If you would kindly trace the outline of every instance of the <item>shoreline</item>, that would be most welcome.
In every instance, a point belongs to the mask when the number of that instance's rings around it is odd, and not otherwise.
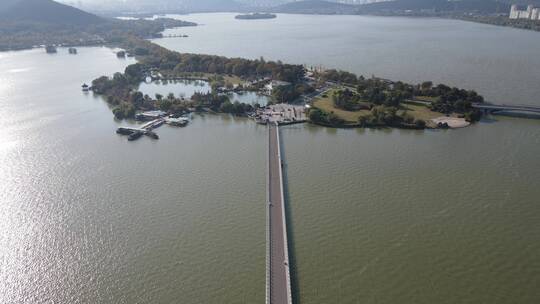
[[[173,69],[179,62],[174,62],[169,70],[152,64],[164,56],[177,56],[189,58],[212,58],[231,62],[242,61],[249,65],[257,63],[257,60],[238,58],[229,58],[222,56],[195,54],[185,54],[167,49],[147,39],[125,36],[115,43],[105,43],[85,44],[78,47],[106,47],[112,49],[123,49],[134,55],[137,63],[128,67],[139,65],[143,69],[133,76],[137,78],[143,75],[148,76],[146,72],[152,70],[165,75],[162,79],[176,79],[191,80],[195,79],[209,81],[213,77],[227,78],[235,77],[244,84],[248,82],[250,78],[243,75],[233,75],[229,72],[218,72],[210,73],[204,68],[197,68],[187,71]],[[396,123],[371,123],[350,121],[332,122],[316,121],[309,119],[312,123],[322,126],[334,128],[389,128],[414,129],[437,128],[427,123],[432,119],[427,119],[420,124],[415,124],[411,121]],[[355,79],[352,83],[332,78],[326,79],[325,73],[332,71],[345,74],[356,79],[356,75],[343,71],[326,70],[317,72],[316,80],[323,76],[323,81],[330,84],[333,89],[337,87],[353,87],[357,85]],[[446,124],[446,128],[460,128],[470,125],[463,120],[447,119],[447,121],[442,117],[436,117],[435,124],[441,123]],[[413,87],[414,85],[405,84],[401,82],[378,78],[373,78],[365,80],[383,83],[387,90],[393,91],[393,85],[398,84]],[[253,111],[224,109],[215,108],[211,109],[215,112],[229,113],[239,116],[245,116]],[[128,117],[140,110],[144,111],[156,109],[156,100],[151,100],[155,106],[136,108],[129,111]],[[127,105],[125,97],[121,97],[116,103],[110,103],[108,94],[94,92],[106,96],[106,102],[111,106],[122,104]],[[286,99],[286,103],[298,98],[309,99],[308,103],[313,102],[313,97],[308,94],[302,93],[294,98]],[[309,80],[299,78],[293,85],[310,83]],[[27,50],[42,49],[42,46],[25,49],[8,50],[13,52]],[[256,89],[248,86],[239,90],[253,91],[260,90],[260,86]],[[278,78],[269,77],[269,81],[282,81]],[[61,48],[69,48],[71,45],[62,45]],[[138,48],[145,51],[141,53],[137,53]],[[127,116],[122,115],[116,117],[121,119]],[[211,107],[208,103],[201,106]],[[310,72],[304,68],[306,75]],[[286,66],[279,61],[278,65]],[[447,115],[455,112],[449,111]],[[479,120],[474,117],[472,121]]]

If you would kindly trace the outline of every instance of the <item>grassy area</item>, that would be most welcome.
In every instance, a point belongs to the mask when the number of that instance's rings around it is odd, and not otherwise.
[[[428,120],[442,116],[446,116],[442,113],[436,112],[430,110],[428,107],[411,103],[402,103],[403,110],[407,110],[407,113],[412,116],[416,119],[420,119],[425,121],[427,122]]]
[[[226,82],[229,82],[233,84],[243,84],[244,82],[240,77],[236,76],[226,76],[224,77]]]
[[[328,97],[323,97],[319,98],[314,102],[314,106],[326,112],[332,112],[340,118],[344,120],[348,123],[357,123],[359,118],[359,117],[371,115],[369,110],[352,111],[348,111],[336,108],[333,102],[331,96],[333,91],[329,91],[326,95]],[[406,110],[408,114],[412,116],[416,120],[423,120],[427,122],[432,119],[437,117],[446,116],[442,113],[432,111],[426,106],[412,102],[410,103],[402,103],[402,110]]]
[[[330,96],[332,96],[332,91],[329,91],[327,94],[328,97],[322,97],[318,99],[314,102],[314,106],[318,108],[327,112],[332,112],[340,118],[344,120],[348,123],[357,123],[360,116],[368,116],[371,112],[367,110],[353,111],[348,111],[336,108]]]
[[[438,97],[424,96],[414,96],[414,100],[416,100],[426,102],[432,102],[437,101]]]

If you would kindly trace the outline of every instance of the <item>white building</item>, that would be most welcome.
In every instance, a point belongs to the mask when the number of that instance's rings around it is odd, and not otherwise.
[[[270,94],[272,93],[274,89],[278,87],[287,86],[291,85],[291,83],[290,82],[275,80],[273,80],[265,86],[266,91]]]
[[[534,20],[540,20],[540,8],[534,8],[533,10],[532,8],[531,19]]]
[[[523,19],[536,20],[540,20],[540,8],[536,8],[532,5],[528,5],[526,9],[527,10],[520,10],[517,5],[513,4],[511,8],[509,16],[510,19]]]

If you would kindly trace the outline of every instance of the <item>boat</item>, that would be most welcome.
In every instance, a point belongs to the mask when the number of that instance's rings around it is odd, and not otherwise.
[[[135,132],[135,130],[128,128],[123,127],[119,127],[116,131],[117,134],[124,135],[130,135]]]
[[[155,128],[159,127],[164,124],[165,121],[162,119],[158,119],[158,121],[157,119],[153,125],[153,128]]]
[[[146,121],[149,120],[155,120],[166,115],[167,113],[163,111],[156,110],[154,111],[145,111],[147,112],[138,113],[135,115],[135,119],[138,120]]]
[[[184,117],[179,117],[181,118],[168,118],[166,121],[166,123],[172,126],[174,126],[183,127],[187,125],[189,121],[190,120]]]
[[[159,139],[159,137],[155,132],[149,131],[144,134],[146,135],[153,139],[157,139],[155,140]]]
[[[133,141],[139,139],[143,134],[144,133],[139,131],[135,131],[128,136],[128,141]]]

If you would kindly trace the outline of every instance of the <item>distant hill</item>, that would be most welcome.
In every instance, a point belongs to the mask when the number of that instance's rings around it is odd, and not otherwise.
[[[0,21],[8,21],[27,22],[42,23],[64,25],[84,25],[97,24],[103,22],[103,19],[95,15],[83,11],[73,7],[69,6],[50,0],[0,0]]]
[[[317,0],[308,0],[304,1],[292,2],[277,6],[273,8],[273,12],[286,13],[309,14],[343,14],[354,13],[357,6],[347,4],[332,2]]]
[[[510,4],[506,1],[488,0],[405,0],[397,0],[393,1],[381,2],[360,5],[359,12],[364,13],[378,13],[404,11],[408,11],[419,12],[423,11],[444,12],[468,12],[491,13],[501,13],[508,12],[510,8]]]
[[[242,10],[247,6],[233,0],[184,0],[178,3],[181,3],[181,7],[184,11],[191,12],[229,12]]]
[[[460,13],[478,13],[482,14],[505,13],[509,12],[510,8],[510,4],[514,3],[514,0],[398,0],[371,3],[362,5],[354,5],[318,0],[308,0],[304,1],[292,2],[277,6],[273,10],[273,12],[307,14],[372,14],[395,15],[409,14],[414,15],[426,15]],[[515,0],[518,3],[526,2],[531,4],[540,3],[540,0]]]

